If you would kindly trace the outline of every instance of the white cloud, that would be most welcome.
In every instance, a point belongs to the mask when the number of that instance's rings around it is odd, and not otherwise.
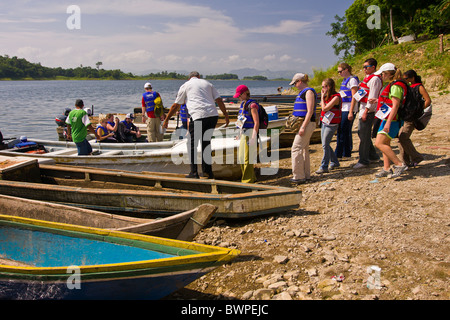
[[[286,62],[292,59],[292,57],[286,54],[282,56],[281,56],[279,60],[281,61],[279,62]]]
[[[0,14],[0,42],[2,46],[0,54],[17,55],[33,62],[41,62],[44,66],[69,68],[81,65],[94,67],[97,61],[102,61],[104,69],[120,69],[127,72],[137,73],[147,69],[174,70],[197,70],[204,74],[226,72],[232,69],[242,68],[289,69],[290,65],[304,63],[304,59],[299,57],[299,45],[302,34],[308,34],[322,23],[323,16],[311,13],[307,21],[296,20],[299,15],[288,12],[274,13],[267,25],[257,26],[266,23],[264,19],[255,19],[251,21],[252,28],[247,29],[240,19],[233,14],[227,15],[227,3],[200,1],[205,5],[194,5],[185,0],[108,0],[98,0],[94,1],[78,0],[73,3],[81,8],[81,30],[69,30],[66,26],[68,3],[53,0],[41,1],[17,0],[7,3]],[[267,4],[259,1],[252,18],[258,17],[258,10],[266,10]],[[311,42],[307,49],[300,48],[302,56],[306,56],[308,50],[317,50]],[[279,35],[296,36],[292,41],[280,37]]]
[[[264,26],[248,29],[247,32],[252,33],[274,34],[283,35],[291,35],[296,34],[309,33],[314,26],[322,20],[322,16],[316,16],[310,21],[285,20],[281,21],[278,25]]]
[[[273,54],[268,55],[264,56],[263,60],[266,61],[272,61],[276,59],[276,56]]]

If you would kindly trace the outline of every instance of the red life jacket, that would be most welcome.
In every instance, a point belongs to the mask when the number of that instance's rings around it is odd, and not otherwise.
[[[339,124],[341,121],[341,113],[342,103],[342,99],[339,93],[335,93],[337,94],[333,94],[328,100],[325,100],[325,105],[327,105],[334,97],[338,97],[339,99],[339,104],[333,106],[329,111],[333,113],[334,115],[333,119],[331,120],[330,124]],[[324,116],[326,112],[325,113],[322,109],[320,119],[322,122],[323,116]]]
[[[362,102],[367,103],[370,91],[370,88],[368,87],[368,83],[373,77],[377,77],[382,81],[380,75],[371,74],[371,75],[366,76],[360,84],[360,86],[358,86],[366,91],[366,95],[359,101]]]
[[[400,104],[404,104],[405,99],[407,92],[407,85],[402,81],[398,80],[394,80],[382,89],[382,91],[378,99],[377,110],[378,111],[383,104],[385,104],[392,108],[393,104],[392,100],[389,97],[390,90],[393,84],[394,85],[399,85],[403,90],[403,98]],[[398,114],[397,114],[394,120],[398,120]]]

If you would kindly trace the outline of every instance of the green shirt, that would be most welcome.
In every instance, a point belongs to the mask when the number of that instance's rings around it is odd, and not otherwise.
[[[78,143],[84,141],[87,135],[87,126],[90,125],[90,121],[86,111],[82,109],[75,109],[70,112],[66,121],[71,127],[71,133],[73,142]]]
[[[389,97],[391,99],[392,97],[396,97],[397,98],[401,101],[403,100],[403,88],[401,86],[397,85],[395,85],[391,86]]]

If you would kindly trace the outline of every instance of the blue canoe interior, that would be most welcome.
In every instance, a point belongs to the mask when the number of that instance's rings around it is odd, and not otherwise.
[[[92,228],[0,215],[0,299],[24,299],[28,300],[43,299],[160,299],[181,288],[215,268],[234,259],[240,252],[236,250],[214,247],[181,241],[129,233]],[[78,270],[78,278],[71,270]],[[77,279],[79,287],[75,286]]]

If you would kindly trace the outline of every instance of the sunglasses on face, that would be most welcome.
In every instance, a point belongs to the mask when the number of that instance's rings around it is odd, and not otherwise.
[[[372,67],[375,67],[372,65],[366,65],[368,66],[363,66],[364,70],[365,69]]]

